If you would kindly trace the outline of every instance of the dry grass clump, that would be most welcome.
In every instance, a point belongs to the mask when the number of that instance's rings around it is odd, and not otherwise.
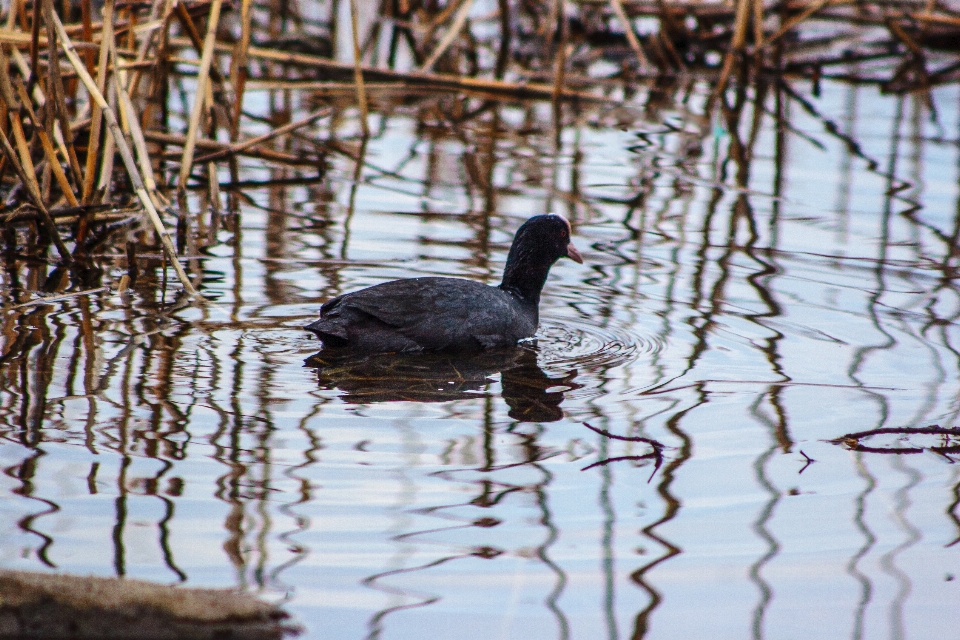
[[[810,79],[815,94],[823,77],[874,83],[891,92],[922,91],[960,77],[960,11],[939,0],[804,0],[709,2],[606,0],[498,0],[495,6],[468,0],[384,0],[378,5],[350,0],[286,2],[279,0],[104,0],[101,6],[91,0],[10,0],[0,32],[0,174],[0,228],[6,260],[32,259],[85,268],[98,247],[121,238],[136,251],[161,251],[189,294],[194,284],[181,264],[184,253],[183,230],[192,216],[210,215],[209,228],[217,228],[223,189],[241,186],[241,158],[289,169],[292,178],[322,179],[328,154],[342,154],[360,162],[364,148],[344,143],[352,128],[362,140],[369,135],[368,121],[383,99],[400,100],[444,92],[499,101],[547,100],[561,113],[564,104],[627,103],[640,85],[689,75],[713,86],[712,101],[723,101],[732,82],[742,89],[761,78]],[[249,109],[248,93],[268,91],[281,117],[265,122]],[[204,189],[210,211],[189,212],[185,192]],[[304,117],[294,119],[293,95],[318,107]],[[166,229],[176,224],[177,243]]]

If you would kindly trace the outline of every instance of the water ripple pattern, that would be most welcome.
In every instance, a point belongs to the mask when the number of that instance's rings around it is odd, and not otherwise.
[[[585,321],[566,319],[561,322],[547,319],[542,321],[537,335],[539,347],[544,366],[576,366],[588,369],[608,369],[625,365],[636,360],[643,354],[652,354],[660,352],[665,344],[656,336],[636,335],[635,331],[628,331],[622,327],[598,327]]]

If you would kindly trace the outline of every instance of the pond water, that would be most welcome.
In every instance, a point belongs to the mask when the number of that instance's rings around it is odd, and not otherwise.
[[[191,221],[186,261],[212,306],[183,301],[171,269],[164,291],[159,254],[140,254],[136,286],[35,304],[37,297],[84,289],[38,262],[8,261],[0,280],[3,303],[0,376],[0,567],[126,576],[193,586],[239,586],[285,606],[314,638],[960,638],[960,469],[950,451],[955,435],[902,430],[959,426],[960,92],[954,85],[918,97],[882,95],[876,88],[825,83],[820,98],[774,91],[703,118],[707,90],[693,82],[669,95],[644,89],[630,104],[569,107],[559,131],[549,104],[491,104],[453,126],[453,97],[400,103],[375,116],[367,148],[332,156],[323,180],[297,183],[289,171],[242,164],[246,186],[225,192],[219,227]],[[563,260],[554,265],[544,293],[538,339],[515,352],[474,359],[375,358],[331,363],[303,327],[333,295],[398,277],[451,274],[497,284],[512,234],[527,216],[552,211],[567,216],[586,264]],[[120,250],[92,284],[115,286],[127,265]],[[207,212],[208,194],[195,192],[189,206]],[[894,429],[873,438],[832,440],[877,429]],[[359,181],[350,155],[364,159]]]

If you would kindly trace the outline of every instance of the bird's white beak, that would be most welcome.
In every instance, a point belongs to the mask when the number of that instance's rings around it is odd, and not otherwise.
[[[566,247],[567,255],[569,258],[580,264],[583,264],[583,260],[582,256],[579,251],[571,241]]]

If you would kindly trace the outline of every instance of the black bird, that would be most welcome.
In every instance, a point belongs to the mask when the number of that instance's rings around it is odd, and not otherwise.
[[[518,229],[509,252],[501,285],[494,287],[461,278],[427,277],[395,280],[336,297],[322,305],[320,319],[304,327],[317,335],[327,348],[346,348],[366,352],[470,351],[515,346],[520,339],[532,337],[537,330],[540,295],[552,263],[562,257],[568,257],[579,263],[584,261],[570,238],[570,223],[560,215],[534,215]]]

